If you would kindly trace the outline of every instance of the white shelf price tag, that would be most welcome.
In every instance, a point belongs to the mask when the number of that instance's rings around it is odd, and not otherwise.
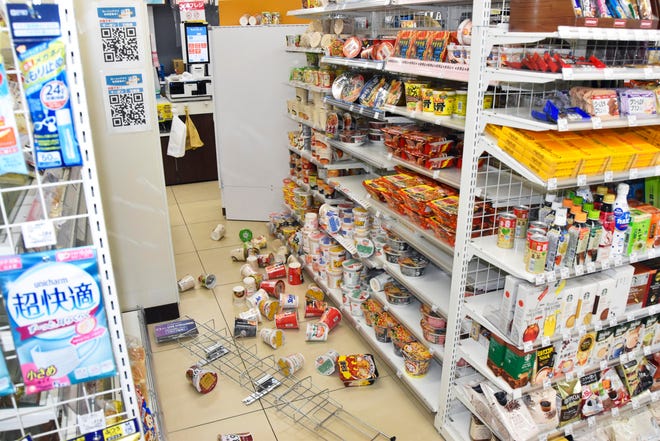
[[[560,269],[560,278],[562,279],[566,279],[570,277],[570,272],[568,268],[564,267]]]
[[[554,283],[556,280],[556,273],[553,271],[550,271],[546,272],[546,279],[548,283]]]
[[[629,257],[630,263],[635,263],[639,261],[639,257],[637,253],[632,253]]]
[[[625,354],[621,354],[620,359],[620,363],[624,364],[628,362],[629,360],[629,355],[624,353]]]
[[[654,176],[660,176],[660,165],[656,165],[654,171]]]
[[[612,182],[613,180],[613,171],[610,170],[606,170],[604,174],[604,182]]]
[[[651,78],[653,74],[653,68],[649,66],[648,66],[644,68],[644,77],[647,79]]]
[[[597,130],[602,129],[603,126],[602,121],[600,117],[592,117],[591,120],[593,129]]]
[[[587,176],[583,174],[577,176],[577,185],[579,186],[583,186],[587,185]]]
[[[653,248],[652,248],[647,251],[648,260],[649,259],[654,259],[656,257],[657,253],[655,249]]]
[[[602,323],[599,321],[594,324],[594,330],[597,332],[601,331],[603,328]]]
[[[556,190],[557,188],[557,178],[549,178],[548,181],[547,186],[548,190]]]
[[[543,387],[544,389],[548,389],[552,387],[552,384],[550,380],[549,379],[545,379],[543,382]]]
[[[635,314],[631,313],[629,313],[628,315],[627,313],[626,321],[631,322],[629,321],[633,321],[635,318]]]
[[[654,402],[658,401],[658,400],[660,397],[660,392],[658,391],[656,391],[651,393],[651,400]]]
[[[636,168],[631,168],[629,172],[629,178],[631,179],[635,179],[639,177],[639,170]]]
[[[542,339],[542,346],[549,346],[550,344],[550,338],[548,336],[544,336]]]
[[[618,323],[616,318],[614,317],[610,317],[609,322],[610,327],[618,326],[617,325]]]
[[[658,313],[659,306],[657,305],[652,305],[649,309],[649,315],[654,315]]]
[[[602,359],[599,366],[601,371],[603,371],[607,369],[608,365],[607,361],[603,360]]]
[[[547,434],[542,434],[538,436],[538,441],[547,441],[548,437],[547,439]]]
[[[581,325],[580,327],[579,325],[578,331],[579,335],[583,335],[586,334],[587,330],[585,325]]]
[[[23,240],[25,244],[26,248],[34,248],[38,247],[56,245],[57,241],[53,222],[49,220],[42,221],[30,222],[21,226]]]
[[[533,346],[532,342],[525,342],[523,346],[524,353],[525,352],[531,352],[533,348]]]
[[[610,260],[608,259],[604,259],[606,260],[601,261],[601,266],[602,270],[606,270],[610,268]]]
[[[558,126],[558,131],[567,131],[568,129],[568,122],[567,118],[558,118],[557,122]]]
[[[541,273],[542,274],[537,274],[535,278],[535,284],[537,285],[541,285],[545,283],[546,281],[545,274]]]
[[[643,349],[643,354],[648,357],[649,356],[651,355],[651,347],[649,346],[644,346]]]
[[[565,374],[565,376],[566,380],[570,381],[574,379],[575,377],[575,373],[572,371],[570,371]]]
[[[564,429],[564,434],[567,436],[572,436],[573,434],[573,424],[568,424]]]
[[[105,415],[103,410],[92,412],[87,414],[83,414],[77,415],[78,424],[82,433],[87,433],[94,432],[105,429],[106,427]]]
[[[595,263],[592,261],[588,262],[587,261],[586,268],[587,273],[592,273],[596,271]]]
[[[619,416],[619,409],[617,407],[613,407],[611,411],[612,417],[616,418],[617,417]]]
[[[614,266],[621,266],[623,263],[623,259],[621,255],[616,255],[614,258]]]
[[[635,115],[628,115],[627,120],[628,118],[628,125],[631,127],[637,126],[637,116]]]
[[[614,76],[614,72],[612,68],[604,68],[603,71],[604,77],[607,79],[612,79]]]
[[[584,275],[585,269],[583,265],[576,265],[575,268],[575,273],[577,276],[581,276]]]
[[[433,179],[438,179],[440,175],[440,171],[439,170],[435,170],[433,173]]]
[[[572,80],[574,76],[574,69],[572,68],[563,68],[562,70],[563,76],[565,80]]]

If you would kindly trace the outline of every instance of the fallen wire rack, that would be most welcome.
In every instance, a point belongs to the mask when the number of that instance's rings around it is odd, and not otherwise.
[[[294,375],[284,376],[278,367],[273,355],[261,358],[257,354],[256,345],[246,346],[236,340],[225,328],[216,331],[214,320],[203,323],[196,322],[198,335],[182,334],[178,339],[179,344],[199,359],[198,366],[212,366],[221,374],[237,383],[250,394],[242,400],[246,406],[260,400],[265,407],[273,407],[323,440],[344,440],[348,441],[365,440],[386,440],[395,441],[396,437],[387,435],[344,410],[340,404],[331,398],[327,389],[322,390],[314,386],[311,377],[298,378]]]

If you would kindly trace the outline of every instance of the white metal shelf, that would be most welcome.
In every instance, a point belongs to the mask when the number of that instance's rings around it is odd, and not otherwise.
[[[323,56],[320,61],[321,63],[337,65],[344,66],[352,68],[367,69],[372,70],[383,70],[385,65],[385,61],[379,60],[374,60],[358,58],[350,58],[331,56]]]
[[[469,69],[467,64],[462,64],[439,62],[424,60],[391,57],[386,60],[383,70],[388,72],[415,75],[454,81],[464,82],[468,82],[469,78]]]
[[[393,162],[415,172],[434,179],[438,181],[449,185],[455,188],[460,188],[460,176],[461,172],[459,168],[454,167],[432,170],[418,165],[393,155],[389,154],[388,157]]]
[[[319,47],[315,48],[310,47],[290,46],[286,46],[285,49],[286,52],[299,53],[316,53],[320,54],[325,52],[325,50],[324,49]]]
[[[616,67],[596,69],[598,68],[565,68],[560,72],[554,73],[533,71],[520,69],[500,68],[486,68],[486,74],[491,81],[534,83],[547,83],[559,80],[574,81],[605,80],[609,80],[660,79],[660,68],[652,66],[642,68]]]
[[[642,178],[651,177],[660,175],[660,166],[636,169],[632,169],[620,172],[606,172],[602,174],[592,175],[581,175],[570,178],[553,178],[546,180],[541,179],[538,175],[519,162],[508,153],[499,147],[496,140],[490,135],[487,134],[480,137],[479,141],[480,149],[499,160],[518,174],[530,183],[545,190],[553,190],[561,188],[569,188],[580,186]]]
[[[383,267],[387,273],[404,286],[418,299],[427,305],[431,306],[432,310],[442,315],[447,318],[449,311],[451,276],[438,268],[430,264],[427,267],[423,276],[419,277],[409,277],[402,274],[398,265],[387,262],[383,259]]]
[[[424,339],[423,331],[420,322],[422,318],[420,310],[420,302],[416,300],[412,300],[410,304],[406,305],[393,305],[387,302],[386,296],[383,291],[376,291],[371,293],[371,296],[377,299],[384,306],[385,310],[391,314],[414,335],[417,340],[424,344],[429,350],[437,361],[442,362],[444,353],[444,345],[433,344]]]
[[[289,10],[287,13],[288,16],[305,17],[317,17],[335,13],[342,13],[367,11],[370,12],[376,10],[382,10],[389,6],[392,0],[362,0],[364,1],[350,2],[334,3],[324,7],[306,8],[294,10]]]
[[[449,128],[460,131],[465,131],[465,120],[461,118],[445,117],[437,116],[431,112],[427,112],[409,111],[406,107],[402,106],[385,105],[383,109],[390,113],[406,117],[415,120],[429,123]]]
[[[497,236],[482,236],[484,237],[473,238],[469,247],[473,255],[487,261],[514,276],[532,283],[539,285],[559,279],[565,279],[632,263],[653,259],[659,254],[657,250],[653,248],[641,253],[633,254],[629,256],[614,256],[607,260],[595,262],[589,262],[583,266],[575,268],[563,268],[538,274],[534,274],[526,271],[524,263],[524,256],[527,244],[525,239],[515,239],[514,248],[508,249],[497,247]]]
[[[328,141],[330,145],[345,152],[358,159],[378,169],[390,170],[394,170],[394,163],[388,156],[386,149],[383,145],[369,143],[361,145],[355,145],[328,138]]]
[[[312,155],[310,151],[306,150],[301,150],[289,145],[288,148],[290,151],[295,153],[299,155],[320,168],[324,168],[328,170],[344,170],[357,168],[361,168],[365,165],[361,161],[343,160],[337,161],[327,164],[322,163],[316,158]]]
[[[371,107],[364,106],[359,104],[351,103],[335,99],[327,95],[324,99],[325,103],[350,112],[359,114],[369,118],[384,121],[386,120],[384,110]]]
[[[310,191],[314,199],[318,201],[322,204],[336,205],[342,203],[347,201],[340,198],[327,198],[323,195],[316,189],[311,189],[308,183],[303,182],[300,178],[293,176],[288,177],[301,188],[306,191]]]
[[[488,29],[488,41],[493,44],[498,45],[505,45],[529,43],[533,43],[550,38],[557,38],[573,40],[598,40],[621,41],[660,41],[660,30],[654,29],[631,29],[619,28],[579,27],[559,26],[557,32],[510,32],[506,29],[496,27]]]
[[[471,413],[468,409],[460,412],[457,411],[448,416],[448,421],[442,429],[442,435],[446,438],[455,441],[470,441],[469,433]]]
[[[376,339],[373,328],[367,326],[364,317],[356,317],[342,304],[341,291],[328,289],[326,284],[305,267],[308,274],[341,310],[344,321],[350,323],[384,361],[388,363],[402,381],[427,407],[432,412],[437,412],[440,398],[437,393],[439,389],[442,375],[442,366],[437,360],[433,359],[428,373],[422,377],[413,377],[405,373],[404,358],[395,354],[392,343],[382,343]]]
[[[309,120],[305,120],[297,116],[295,116],[289,113],[286,113],[287,116],[294,121],[298,122],[299,123],[310,127],[316,130],[323,131],[326,129],[313,124],[313,121]]]
[[[465,299],[465,304],[466,314],[486,328],[497,335],[510,345],[522,350],[528,351],[531,347],[520,346],[511,340],[495,321],[497,320],[499,312],[496,305],[499,305],[504,291],[495,291],[480,295],[469,297]],[[586,333],[596,330],[604,329],[620,323],[628,322],[657,314],[660,310],[660,305],[654,305],[652,306],[632,311],[627,311],[618,321],[611,321],[603,322],[597,321],[588,326],[575,327],[571,333],[563,332],[557,333],[551,338],[536,345],[531,348],[535,349],[560,340],[570,338],[578,338]]]
[[[330,88],[326,88],[307,83],[300,81],[296,81],[290,80],[287,84],[292,87],[305,89],[314,92],[330,93],[332,89]]]
[[[556,123],[550,123],[533,119],[531,115],[531,109],[527,108],[497,108],[483,111],[486,122],[498,125],[506,126],[533,131],[547,131],[551,130],[562,131],[571,131],[594,130],[610,128],[622,128],[640,126],[660,125],[660,116],[648,118],[638,118],[634,116],[603,120],[597,117],[592,117],[591,119],[583,121],[568,121],[561,119]]]

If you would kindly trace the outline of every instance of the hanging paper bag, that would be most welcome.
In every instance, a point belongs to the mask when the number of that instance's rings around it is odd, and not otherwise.
[[[186,148],[187,128],[185,123],[176,115],[173,115],[168,145],[167,154],[176,158],[179,158],[184,156]]]
[[[185,150],[193,150],[203,146],[205,144],[201,139],[197,129],[190,117],[189,112],[186,106],[186,126],[187,132]]]

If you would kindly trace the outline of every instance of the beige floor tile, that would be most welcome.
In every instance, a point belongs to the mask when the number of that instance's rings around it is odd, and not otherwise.
[[[246,262],[234,262],[231,258],[231,250],[237,248],[232,246],[207,250],[200,250],[198,253],[204,269],[207,273],[211,273],[216,275],[219,284],[227,284],[241,282],[243,278],[240,273],[240,269]]]
[[[283,441],[283,439],[275,436],[263,411],[257,411],[250,413],[205,424],[195,427],[174,431],[170,431],[168,435],[168,441],[188,441],[195,440],[216,441],[218,434],[226,434],[246,432],[250,432],[255,440],[262,441],[274,441],[278,440]]]
[[[173,247],[175,255],[185,253],[194,252],[195,248],[189,233],[186,225],[171,226]]]
[[[204,272],[200,258],[196,252],[192,251],[192,252],[177,254],[174,257],[177,276],[177,280],[181,278],[188,273],[194,277]]]
[[[176,226],[185,225],[185,223],[182,215],[178,206],[179,205],[173,204],[175,205],[168,205],[168,208],[170,223],[171,226]]]
[[[166,193],[168,206],[173,205],[177,205],[177,201],[174,194],[174,187],[172,186],[167,186],[166,189]]]
[[[166,429],[171,432],[195,426],[246,413],[257,409],[245,406],[241,401],[249,393],[232,380],[220,374],[216,388],[208,394],[201,394],[197,392],[186,378],[185,374],[187,369],[196,362],[199,358],[182,348],[171,349],[171,350],[156,352],[153,355],[157,389],[165,420]]]
[[[255,237],[263,234],[270,242],[272,238],[268,235],[268,227],[266,222],[220,221],[226,227],[226,233],[223,239],[216,241],[210,239],[210,233],[215,228],[218,223],[217,221],[193,223],[189,225],[191,236],[197,250],[202,250],[233,246],[233,247],[240,246],[242,242],[239,237],[239,232],[244,229],[250,229]]]
[[[201,201],[221,201],[221,193],[218,181],[207,181],[209,182],[204,182],[180,185],[172,187],[176,201],[180,204]]]
[[[203,222],[214,222],[218,223],[224,221],[220,199],[211,200],[197,201],[178,204],[186,224],[191,224]]]

